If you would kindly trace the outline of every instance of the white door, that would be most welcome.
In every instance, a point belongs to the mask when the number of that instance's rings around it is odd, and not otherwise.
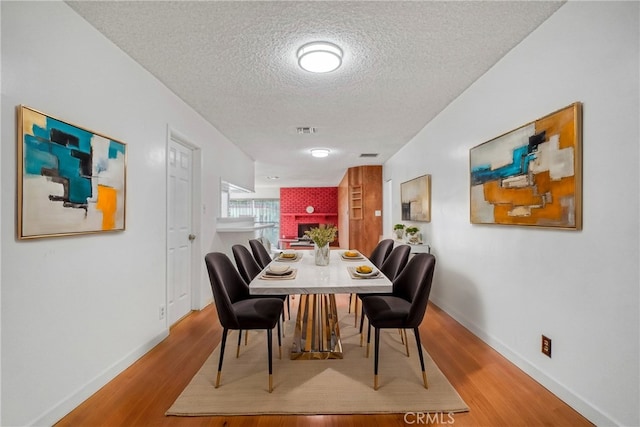
[[[167,271],[168,285],[167,293],[168,321],[169,327],[189,313],[192,307],[191,298],[191,243],[193,239],[192,232],[192,150],[170,139],[168,155],[168,253],[167,257],[168,263]]]

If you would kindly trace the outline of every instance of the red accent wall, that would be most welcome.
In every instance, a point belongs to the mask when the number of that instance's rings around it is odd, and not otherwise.
[[[325,224],[329,223],[337,226],[338,222],[338,187],[297,187],[293,188],[280,188],[280,233],[287,238],[293,238],[297,237],[297,230],[298,223],[314,223]],[[308,205],[314,207],[314,212],[311,216],[305,212]]]

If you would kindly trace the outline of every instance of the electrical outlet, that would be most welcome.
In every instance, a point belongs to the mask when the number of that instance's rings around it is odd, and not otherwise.
[[[542,335],[542,342],[541,349],[542,353],[551,358],[552,344],[552,340],[546,336]]]
[[[159,308],[159,320],[163,320],[165,317],[165,306],[163,305],[162,304]]]

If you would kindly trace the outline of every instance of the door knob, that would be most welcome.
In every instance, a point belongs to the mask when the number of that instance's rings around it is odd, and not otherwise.
[[[196,236],[197,235],[191,234],[189,234],[188,239],[191,241],[195,240]]]

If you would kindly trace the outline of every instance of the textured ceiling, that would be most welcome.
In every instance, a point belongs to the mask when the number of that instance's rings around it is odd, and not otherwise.
[[[381,164],[396,152],[452,101],[562,5],[563,1],[393,1],[389,2],[347,1],[271,2],[223,1],[68,1],[72,8],[156,77],[256,161],[256,186],[336,186],[348,167],[366,164]],[[304,43],[317,40],[334,42],[344,50],[342,67],[331,73],[317,75],[303,71],[297,65],[296,51]],[[315,159],[308,154],[313,147],[330,148],[329,158]],[[317,134],[299,135],[295,129],[302,126],[317,127]],[[376,158],[360,158],[360,153],[380,153]],[[281,177],[276,182],[265,178],[273,175]]]

